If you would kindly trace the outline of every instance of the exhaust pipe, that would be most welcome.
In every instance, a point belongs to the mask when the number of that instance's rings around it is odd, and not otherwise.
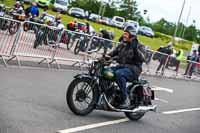
[[[140,112],[145,113],[149,111],[156,112],[157,108],[157,105],[152,105],[154,106],[140,106],[130,111],[133,113],[137,113]]]
[[[155,112],[156,112],[157,108],[157,105],[147,106],[140,106],[132,110],[124,109],[117,109],[110,104],[107,100],[106,96],[104,94],[104,98],[107,104],[112,111],[121,112],[136,113],[145,113],[150,111]]]

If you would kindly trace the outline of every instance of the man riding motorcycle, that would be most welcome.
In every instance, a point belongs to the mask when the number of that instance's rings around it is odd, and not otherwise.
[[[128,108],[130,102],[126,86],[126,82],[129,81],[138,80],[138,78],[142,71],[142,65],[145,60],[145,53],[142,45],[140,45],[137,39],[136,31],[134,29],[130,30],[126,30],[123,35],[123,43],[117,46],[112,52],[105,56],[108,58],[112,58],[118,62],[116,63],[119,63],[119,65],[111,68],[114,72],[116,76],[116,81],[118,85],[122,92],[122,96],[123,102],[120,107],[121,108]]]

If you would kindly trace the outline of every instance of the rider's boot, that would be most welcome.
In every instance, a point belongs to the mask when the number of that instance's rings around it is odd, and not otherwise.
[[[120,104],[119,108],[122,109],[127,109],[129,107],[130,103],[130,99],[127,97],[122,104]]]

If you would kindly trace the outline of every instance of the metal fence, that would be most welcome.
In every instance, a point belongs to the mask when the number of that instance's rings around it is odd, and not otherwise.
[[[48,65],[49,69],[52,63],[56,63],[58,68],[60,68],[60,64],[73,65],[77,64],[80,66],[84,64],[91,56],[94,58],[101,57],[103,53],[107,52],[111,50],[117,46],[119,42],[115,42],[110,40],[104,39],[95,35],[90,35],[83,33],[66,30],[62,30],[55,27],[51,27],[43,24],[39,24],[31,21],[26,21],[22,22],[8,18],[4,18],[0,17],[0,56],[3,60],[4,65],[7,66],[9,61],[15,58],[17,59],[19,66],[21,65],[19,57],[27,57],[31,61],[34,57],[40,59],[38,62],[39,64],[45,61]],[[200,67],[200,63],[185,60],[177,61],[176,58],[170,56],[156,51],[147,50],[147,63],[142,67],[144,68],[143,72],[154,76],[158,76],[175,77],[177,78],[182,77],[186,77],[190,78],[193,73],[193,78],[199,78]],[[13,29],[9,29],[10,25]]]

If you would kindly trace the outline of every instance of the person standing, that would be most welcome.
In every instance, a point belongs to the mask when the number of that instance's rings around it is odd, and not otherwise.
[[[165,66],[168,60],[169,54],[170,56],[173,52],[172,47],[172,42],[169,42],[167,46],[162,48],[162,50],[157,52],[161,52],[159,54],[160,56],[159,61],[160,63],[158,67],[157,68],[156,73],[158,73],[162,66],[162,72],[160,73],[164,74],[164,72]]]
[[[194,50],[192,56],[190,57],[188,57],[188,64],[186,69],[184,75],[188,76],[188,78],[191,78],[192,75],[196,65],[194,62],[197,62],[198,58],[197,50]]]

